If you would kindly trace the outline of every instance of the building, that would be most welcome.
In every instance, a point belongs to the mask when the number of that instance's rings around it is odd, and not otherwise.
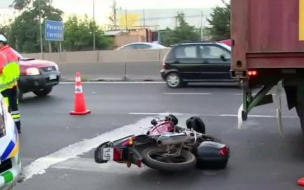
[[[168,27],[172,29],[177,25],[176,19],[176,15],[180,12],[184,12],[186,21],[191,25],[193,25],[198,28],[203,27],[207,25],[206,19],[210,14],[212,10],[210,9],[147,9],[145,10],[121,10],[117,11],[117,21],[116,21],[118,28],[148,28],[155,31],[158,30],[164,30]]]

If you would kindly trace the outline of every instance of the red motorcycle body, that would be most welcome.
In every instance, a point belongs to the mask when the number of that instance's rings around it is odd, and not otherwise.
[[[170,121],[162,121],[157,124],[158,125],[152,126],[152,128],[148,131],[149,135],[160,135],[168,132],[172,132],[174,131],[174,127]]]

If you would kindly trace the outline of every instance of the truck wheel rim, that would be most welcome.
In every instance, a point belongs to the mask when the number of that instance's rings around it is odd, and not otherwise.
[[[180,81],[178,76],[174,75],[169,75],[167,79],[168,84],[173,87],[179,86],[178,85]]]

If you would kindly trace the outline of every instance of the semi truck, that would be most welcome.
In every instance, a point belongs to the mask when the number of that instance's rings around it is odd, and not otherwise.
[[[243,91],[243,102],[240,114],[242,121],[246,121],[249,113],[254,107],[267,104],[274,102],[273,96],[268,93],[275,87],[282,87],[285,91],[287,100],[288,110],[295,109],[299,117],[302,130],[304,134],[304,0],[231,0],[231,30],[232,48],[231,77],[241,82]],[[252,90],[259,86],[259,92],[254,94]]]

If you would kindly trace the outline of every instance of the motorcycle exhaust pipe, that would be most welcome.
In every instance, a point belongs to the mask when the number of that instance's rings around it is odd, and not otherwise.
[[[157,142],[158,145],[171,145],[178,144],[188,141],[190,138],[187,134],[183,133],[174,133],[172,134],[168,134],[162,135],[158,138],[156,142]]]

